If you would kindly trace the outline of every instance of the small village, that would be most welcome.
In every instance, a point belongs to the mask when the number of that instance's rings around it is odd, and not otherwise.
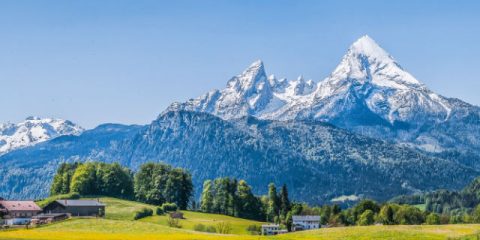
[[[106,211],[106,205],[101,202],[98,199],[84,200],[60,199],[52,202],[42,208],[37,205],[34,201],[18,201],[0,200],[0,225],[2,229],[13,228],[31,228],[40,225],[47,224],[72,218],[104,218]],[[321,227],[320,220],[320,216],[299,216],[295,215],[293,218],[293,226],[292,231],[297,231],[318,229]],[[282,229],[279,224],[263,224],[261,227],[261,235],[275,235],[288,233],[288,229]],[[180,219],[184,218],[181,212],[176,211],[169,213],[170,217]]]

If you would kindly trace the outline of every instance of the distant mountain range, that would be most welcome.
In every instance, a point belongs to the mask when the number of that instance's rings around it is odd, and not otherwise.
[[[0,124],[0,155],[16,149],[34,145],[62,135],[78,135],[83,132],[83,128],[67,120],[49,118],[29,117],[22,122],[16,124],[10,123]]]
[[[368,36],[363,36],[351,46],[334,72],[322,82],[301,79],[290,80],[268,77],[262,61],[256,61],[242,73],[229,80],[225,89],[212,91],[198,98],[182,103],[174,103],[147,126],[128,126],[113,124],[105,124],[82,133],[59,137],[31,146],[11,151],[0,156],[0,195],[9,198],[34,198],[47,196],[49,184],[57,166],[62,162],[97,160],[108,162],[117,161],[134,169],[148,161],[161,161],[185,168],[192,172],[197,195],[204,179],[227,176],[246,179],[258,193],[265,193],[268,182],[287,183],[294,199],[314,203],[324,203],[336,199],[355,199],[363,197],[385,200],[397,195],[433,190],[439,188],[458,189],[479,175],[480,169],[480,113],[479,108],[457,99],[446,98],[431,91],[406,71]]]

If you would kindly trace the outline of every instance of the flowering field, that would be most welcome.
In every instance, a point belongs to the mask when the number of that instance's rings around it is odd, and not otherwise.
[[[480,225],[453,225],[431,226],[379,226],[357,227],[333,228],[287,234],[274,237],[265,237],[246,235],[224,235],[200,233],[182,229],[174,229],[162,225],[146,222],[102,219],[74,219],[44,227],[27,230],[24,229],[0,232],[0,239],[10,240],[25,239],[31,240],[35,239],[70,240],[98,240],[102,239],[109,240],[126,239],[124,240],[157,239],[196,239],[201,240],[220,239],[231,240],[250,239],[266,239],[293,240],[300,239],[305,240],[312,239],[429,239],[436,239],[459,238],[463,236],[474,234],[480,230]]]

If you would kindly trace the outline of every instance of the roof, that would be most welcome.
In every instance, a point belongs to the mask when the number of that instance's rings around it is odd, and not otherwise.
[[[77,200],[63,199],[61,200],[56,200],[56,202],[64,206],[106,206],[96,200]]]
[[[0,205],[4,208],[9,211],[42,211],[42,210],[35,202],[31,201],[8,201],[2,200],[1,202],[0,200]]]
[[[320,221],[320,216],[304,216],[294,215],[293,217],[292,215],[292,220],[295,221]]]
[[[279,224],[266,224],[261,226],[263,227],[261,228],[275,228],[273,227],[278,228],[279,226]]]

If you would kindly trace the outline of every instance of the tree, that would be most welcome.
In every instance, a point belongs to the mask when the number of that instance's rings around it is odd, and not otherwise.
[[[187,209],[189,201],[193,195],[193,186],[192,177],[190,173],[184,170],[182,171],[181,180],[181,187],[177,202],[179,208],[183,210]]]
[[[270,183],[268,187],[269,188],[268,195],[268,201],[269,199],[267,213],[268,218],[267,220],[271,221],[275,219],[275,217],[279,215],[280,206],[280,202],[279,198],[277,194],[276,187],[274,183]]]
[[[283,184],[283,185],[280,192],[280,213],[282,216],[286,216],[287,212],[289,212],[291,209],[291,204],[288,195],[288,190],[286,184]]]
[[[75,171],[78,166],[78,163],[62,163],[57,170],[57,171],[53,179],[52,184],[50,190],[50,194],[51,196],[55,195],[64,194],[70,193],[70,187],[71,179]]]
[[[394,214],[395,214],[393,207],[389,204],[385,204],[381,209],[379,213],[379,222],[380,222],[385,225],[391,225],[395,224]]]
[[[375,215],[373,211],[369,209],[367,209],[361,214],[359,219],[358,221],[358,225],[364,226],[371,225],[374,223],[374,217]]]
[[[438,214],[434,213],[430,213],[427,217],[426,220],[426,224],[431,225],[436,225],[440,224],[440,216]]]
[[[472,221],[475,223],[480,223],[480,204],[476,206],[472,213]]]
[[[417,208],[412,206],[407,205],[403,205],[399,207],[400,208],[396,211],[395,218],[395,222],[398,224],[408,225],[409,224],[420,224],[424,222],[424,216],[422,212]]]
[[[293,212],[289,211],[286,216],[285,221],[285,226],[286,226],[288,231],[291,232],[292,230],[293,222],[293,218],[292,213]]]
[[[164,186],[166,185],[167,177],[168,172],[170,171],[170,167],[164,164],[146,163],[141,166],[139,170],[135,175],[134,180],[134,190],[136,199],[142,202],[151,204],[160,205],[166,201],[163,195]]]
[[[128,199],[133,198],[133,180],[132,175],[129,169],[121,167],[121,165],[117,163],[110,164],[102,163],[96,163],[96,178],[97,182],[98,194],[103,195],[123,198]]]
[[[213,196],[212,181],[210,180],[206,180],[203,185],[203,189],[201,197],[201,211],[208,213],[211,213],[213,210]]]
[[[70,188],[70,192],[77,192],[82,195],[95,194],[98,192],[96,178],[96,169],[94,163],[86,163],[79,165],[72,177]]]
[[[263,219],[261,205],[260,200],[256,197],[254,195],[251,188],[245,180],[239,180],[237,187],[236,195],[237,203],[237,208],[238,216],[244,218],[252,219],[261,220]]]
[[[134,183],[134,190],[136,199],[143,202],[158,205],[160,205],[166,201],[175,203],[182,209],[186,209],[193,193],[193,186],[190,173],[180,168],[173,169],[172,166],[161,163],[146,163],[140,167],[140,170],[135,174]]]
[[[359,216],[364,212],[367,210],[371,210],[374,213],[378,213],[380,209],[380,208],[377,204],[377,203],[371,200],[362,200],[355,206],[353,210],[353,214],[355,221],[358,221]]]
[[[228,204],[229,206],[228,195],[228,183],[226,183],[230,180],[227,178],[218,178],[214,180],[214,193],[213,209],[215,213],[226,214],[227,214]]]

